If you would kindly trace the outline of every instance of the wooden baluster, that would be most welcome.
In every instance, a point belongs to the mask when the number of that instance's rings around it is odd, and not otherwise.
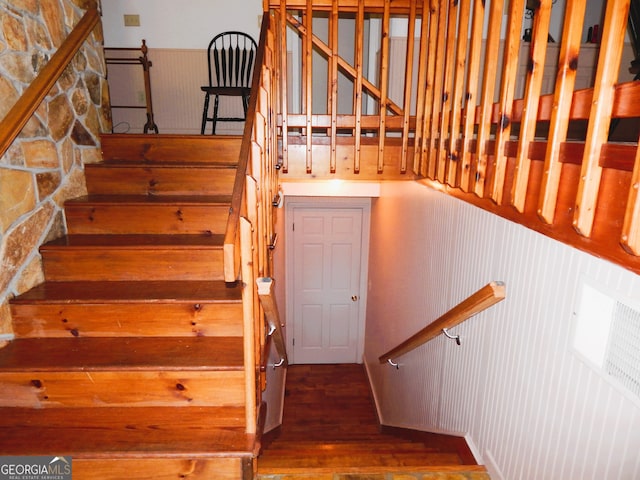
[[[448,185],[455,187],[459,168],[461,163],[458,147],[462,118],[462,101],[464,86],[464,80],[466,64],[468,39],[467,34],[469,26],[471,5],[471,0],[461,0],[459,6],[459,21],[457,33],[457,43],[455,57],[455,61],[454,82],[451,103],[451,120],[447,175],[446,181]]]
[[[282,149],[282,167],[283,173],[288,173],[288,100],[287,85],[288,81],[287,74],[287,21],[286,2],[282,2],[280,6],[279,27],[279,41],[280,49],[279,53],[280,59],[278,72],[280,76],[280,91],[281,127]]]
[[[527,73],[524,102],[517,153],[515,175],[511,196],[511,202],[520,213],[524,211],[525,202],[531,162],[529,155],[529,148],[535,136],[536,120],[542,85],[551,13],[551,0],[542,0],[534,14],[533,38],[532,39],[529,63],[530,67]],[[499,204],[502,197],[502,188],[499,192],[494,189],[495,201]]]
[[[624,220],[621,241],[621,243],[625,250],[634,255],[640,256],[640,197],[639,193],[640,187],[640,146],[636,151],[635,162]]]
[[[313,76],[312,62],[313,54],[313,30],[312,26],[313,20],[313,0],[307,0],[306,9],[303,23],[306,27],[306,35],[304,38],[304,80],[305,86],[304,90],[305,94],[306,134],[306,174],[312,173],[312,145],[313,135],[312,118]]]
[[[452,97],[454,74],[454,68],[456,59],[455,54],[456,29],[458,16],[458,8],[459,4],[458,0],[453,0],[449,2],[448,13],[448,22],[446,32],[444,56],[445,58],[443,80],[442,105],[441,110],[439,131],[440,139],[437,151],[437,178],[440,183],[446,182],[447,167],[449,166],[449,155],[451,147],[450,143],[452,136],[450,125],[451,109],[453,108]]]
[[[330,88],[328,100],[328,110],[331,116],[331,125],[330,132],[331,142],[330,165],[330,173],[336,173],[336,146],[337,124],[338,79],[338,26],[339,22],[338,11],[338,0],[333,0],[331,15],[329,21],[329,26],[330,44],[332,52],[330,59],[329,78],[329,82]]]
[[[488,157],[490,153],[487,146],[490,136],[493,108],[493,102],[496,79],[496,70],[490,61],[485,61],[485,67],[482,80],[482,90],[480,108],[480,114],[477,137],[475,171],[475,178],[471,179],[476,196],[483,197],[485,190],[485,180]],[[490,5],[488,33],[485,50],[485,59],[497,59],[499,54],[500,33],[503,13],[503,1],[492,1]]]
[[[413,170],[414,174],[419,175],[421,170],[421,161],[423,136],[423,127],[425,119],[425,105],[427,74],[427,62],[422,60],[428,58],[429,13],[429,0],[423,0],[422,5],[421,30],[420,40],[419,59],[417,86],[416,121],[414,139],[414,149]]]
[[[379,142],[377,160],[377,172],[382,174],[384,163],[384,151],[386,132],[386,116],[387,106],[388,84],[389,44],[390,3],[390,0],[385,0],[384,3],[382,35],[382,48],[380,60],[381,64],[381,77],[380,98],[379,113],[380,117],[379,122]]]
[[[425,101],[425,115],[422,134],[421,157],[421,176],[428,176],[428,154],[434,141],[431,126],[433,121],[434,87],[436,72],[436,55],[433,53],[437,50],[439,5],[439,0],[431,0],[429,14],[429,34],[427,54],[427,63]]]
[[[556,78],[553,106],[551,115],[544,169],[537,213],[544,222],[552,224],[555,216],[556,204],[562,167],[560,160],[560,151],[562,143],[566,140],[578,62],[586,4],[583,0],[567,0],[564,24]],[[514,198],[514,205],[522,200]]]
[[[364,50],[363,46],[364,40],[364,0],[358,0],[358,6],[356,20],[356,50],[355,54],[356,64],[355,90],[354,107],[355,120],[354,141],[354,173],[360,173],[361,135],[362,106],[363,84],[363,63]]]
[[[474,0],[473,14],[468,66],[467,73],[467,81],[466,92],[464,102],[464,109],[465,117],[463,121],[462,134],[460,179],[459,183],[462,190],[466,192],[469,191],[470,187],[472,165],[471,142],[474,136],[474,132],[476,112],[476,107],[479,85],[480,60],[482,47],[483,29],[485,10],[484,0]]]
[[[518,72],[518,66],[522,20],[524,12],[524,0],[511,0],[509,4],[508,26],[503,58],[503,65],[499,103],[500,110],[496,132],[494,158],[494,169],[491,181],[491,197],[496,203],[501,204],[503,194],[507,163],[505,147],[510,138],[512,117],[513,103],[515,96],[516,76]],[[533,118],[534,127],[537,113],[534,109]],[[544,48],[546,48],[546,35],[545,37]]]
[[[606,5],[603,34],[594,86],[593,101],[591,108],[576,202],[573,225],[577,232],[587,238],[591,235],[602,172],[602,168],[599,163],[599,159],[602,146],[606,143],[611,120],[611,116],[614,96],[614,88],[617,81],[627,23],[630,0],[610,0]]]
[[[414,53],[415,35],[416,9],[416,2],[411,2],[408,21],[407,48],[405,72],[404,106],[403,119],[401,163],[400,169],[401,173],[406,173],[407,169],[408,141],[409,141],[409,128],[411,109],[412,80],[413,76]]]
[[[447,4],[447,0],[439,0],[438,5],[437,39],[435,53],[435,71],[433,89],[433,99],[429,149],[427,153],[428,157],[427,164],[427,176],[432,179],[436,179],[437,162],[438,158],[437,154],[440,149],[443,142],[443,135],[440,129],[440,117],[442,112],[444,80],[444,75],[446,60],[446,50]],[[429,53],[434,56],[433,50]],[[437,137],[438,143],[435,142]]]

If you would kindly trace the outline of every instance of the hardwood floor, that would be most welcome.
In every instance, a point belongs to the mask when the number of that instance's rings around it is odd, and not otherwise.
[[[291,480],[295,479],[340,480],[443,479],[488,479],[485,469],[475,464],[466,445],[462,446],[458,438],[432,434],[400,435],[408,432],[398,429],[381,430],[363,366],[354,364],[336,365],[293,365],[288,368],[284,415],[282,426],[278,431],[265,436],[261,455],[258,460],[258,478],[262,480]]]

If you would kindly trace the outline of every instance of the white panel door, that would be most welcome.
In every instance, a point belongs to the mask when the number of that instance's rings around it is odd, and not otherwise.
[[[294,261],[293,274],[293,358],[295,363],[358,363],[357,348],[359,336],[360,276],[361,272],[362,210],[347,208],[335,209],[296,207],[293,216]]]

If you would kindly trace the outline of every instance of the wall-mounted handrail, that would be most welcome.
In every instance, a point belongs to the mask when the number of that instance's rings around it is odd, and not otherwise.
[[[0,157],[4,154],[41,103],[72,59],[99,21],[99,14],[96,8],[90,8],[85,14],[37,76],[29,85],[15,104],[0,123]]]
[[[392,359],[396,358],[407,353],[421,345],[429,341],[442,333],[443,329],[449,329],[459,324],[468,319],[472,316],[497,303],[504,299],[506,294],[504,282],[491,282],[483,287],[441,316],[426,327],[415,334],[386,353],[379,357],[380,363],[385,363]]]
[[[266,321],[269,328],[269,334],[273,340],[277,352],[280,357],[280,362],[275,366],[287,365],[288,361],[287,356],[283,333],[277,306],[274,296],[273,287],[273,279],[262,277],[257,279],[258,295],[264,311]]]

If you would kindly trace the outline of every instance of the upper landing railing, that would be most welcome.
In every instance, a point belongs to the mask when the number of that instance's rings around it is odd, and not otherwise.
[[[522,41],[526,0],[495,1],[483,0],[264,0],[272,18],[279,98],[276,104],[282,180],[338,178],[356,180],[419,179],[456,196],[564,242],[640,272],[640,154],[638,144],[640,109],[640,82],[619,83],[629,65],[622,63],[630,0],[607,0],[599,43],[584,45],[585,0],[566,0],[564,16],[550,0],[535,2],[530,43]],[[548,43],[551,14],[565,18],[561,33],[552,45]],[[596,54],[592,71],[587,71],[586,56]]]

